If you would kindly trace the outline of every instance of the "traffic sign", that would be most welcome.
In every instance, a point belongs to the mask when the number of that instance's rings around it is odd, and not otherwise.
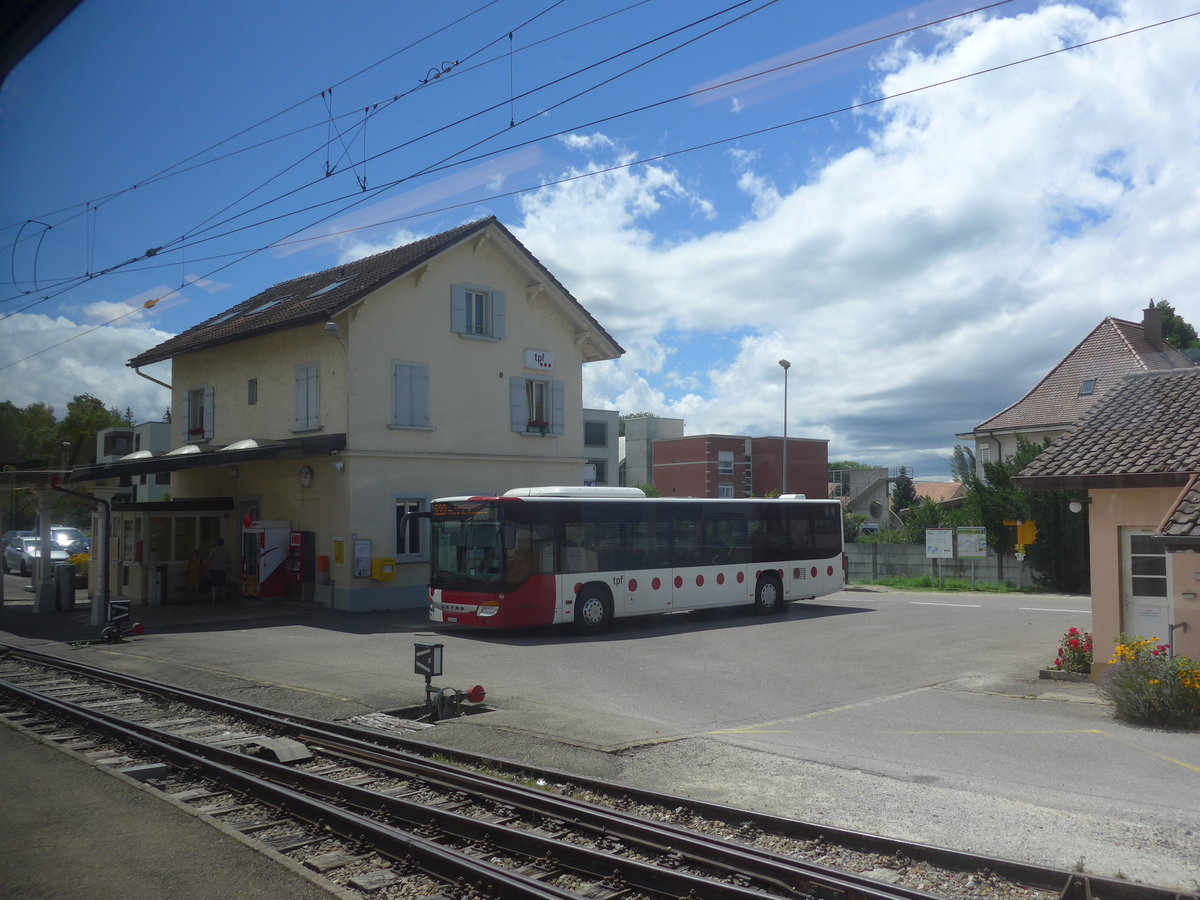
[[[442,653],[444,644],[437,644],[415,643],[414,673],[427,677],[442,676]]]

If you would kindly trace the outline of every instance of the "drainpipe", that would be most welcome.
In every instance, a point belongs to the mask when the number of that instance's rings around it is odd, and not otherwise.
[[[172,387],[173,386],[143,372],[139,369],[135,367],[134,370],[136,374],[171,391]]]

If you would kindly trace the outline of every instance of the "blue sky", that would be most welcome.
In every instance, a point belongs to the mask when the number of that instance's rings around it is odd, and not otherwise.
[[[781,2],[503,0],[440,4],[274,2],[86,0],[0,87],[0,399],[57,406],[85,391],[144,420],[162,417],[167,393],[123,365],[131,356],[275,283],[492,213],[505,222],[629,351],[621,361],[585,366],[585,404],[685,418],[688,432],[782,433],[783,358],[789,359],[789,434],[830,440],[830,457],[914,467],[919,477],[945,477],[954,437],[1013,402],[1107,315],[1137,320],[1149,299],[1167,298],[1188,321],[1200,325],[1200,84],[1198,0],[1143,0],[1137,3],[1006,3],[963,17],[982,2],[812,4]]]

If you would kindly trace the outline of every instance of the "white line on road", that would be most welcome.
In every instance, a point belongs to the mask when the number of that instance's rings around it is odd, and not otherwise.
[[[1033,611],[1058,612],[1076,614],[1084,614],[1091,615],[1091,609],[1070,609],[1048,608],[1018,608],[1018,611]]]
[[[945,603],[914,601],[909,601],[910,605],[926,605],[950,607],[977,608],[981,608],[981,604],[965,604]]]

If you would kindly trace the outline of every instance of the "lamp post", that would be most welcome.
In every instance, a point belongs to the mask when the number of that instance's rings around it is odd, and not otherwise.
[[[788,373],[791,363],[785,359],[781,359],[778,364],[784,369],[784,393],[783,416],[783,441],[781,495],[787,494],[787,483],[788,471],[787,467],[788,433],[787,423],[788,403],[787,399]]]

